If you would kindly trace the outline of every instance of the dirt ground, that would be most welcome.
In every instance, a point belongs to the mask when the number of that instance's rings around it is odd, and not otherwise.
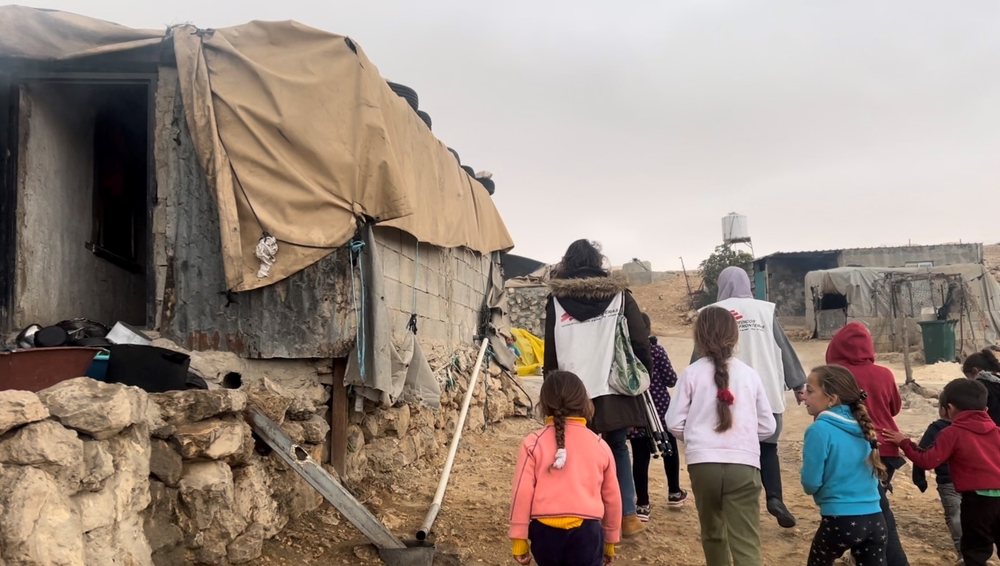
[[[434,529],[439,552],[436,564],[488,565],[513,564],[506,535],[510,481],[519,442],[539,423],[525,419],[511,419],[483,434],[470,434],[463,438],[445,503]],[[276,539],[265,543],[264,555],[254,565],[345,564],[380,564],[376,554],[359,533],[329,507],[295,521]],[[819,517],[816,505],[802,491],[798,481],[802,436],[811,419],[790,397],[780,451],[786,503],[799,520],[797,528],[782,530],[762,508],[763,556],[767,565],[804,564]],[[681,566],[704,564],[698,533],[697,513],[692,503],[676,511],[667,509],[665,478],[662,473],[651,473],[652,519],[646,532],[621,546],[617,565],[670,564]],[[934,485],[923,495],[910,481],[910,466],[898,472],[891,497],[904,547],[913,566],[951,566],[955,560]],[[432,497],[439,474],[440,463],[402,471],[394,477],[366,486],[358,496],[397,534],[408,539],[417,530]],[[908,393],[898,423],[910,436],[919,436],[936,417],[936,405],[930,400]],[[961,374],[957,363],[915,367],[915,378],[921,385],[936,390]],[[692,347],[691,340],[672,324],[662,341],[679,370],[686,366]],[[823,363],[826,342],[812,341],[795,344],[806,368]],[[904,382],[902,364],[895,360],[888,364]],[[690,486],[682,463],[682,485]]]

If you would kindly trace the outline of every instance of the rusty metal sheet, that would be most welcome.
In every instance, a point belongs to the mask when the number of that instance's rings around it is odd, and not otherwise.
[[[351,301],[349,257],[346,250],[338,249],[317,263],[279,283],[244,293],[227,295],[222,259],[218,215],[212,194],[197,159],[178,95],[176,101],[170,135],[173,141],[166,163],[172,183],[169,187],[161,187],[160,194],[166,194],[167,232],[167,272],[162,311],[162,335],[193,351],[215,350],[230,351],[249,358],[335,358],[348,356],[354,343],[354,319]]]

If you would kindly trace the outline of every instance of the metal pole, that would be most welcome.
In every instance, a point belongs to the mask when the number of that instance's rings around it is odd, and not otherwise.
[[[438,514],[444,497],[464,425],[489,342],[489,336],[482,336],[482,344],[478,356],[474,371],[470,380],[460,413],[455,433],[452,439],[449,451],[434,499],[422,525],[416,535],[417,540],[422,541],[426,539],[430,532]]]

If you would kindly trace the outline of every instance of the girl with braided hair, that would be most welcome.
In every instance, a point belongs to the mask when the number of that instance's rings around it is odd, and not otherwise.
[[[776,423],[761,376],[748,365],[733,356],[740,334],[734,315],[727,309],[710,307],[699,313],[694,330],[695,344],[702,357],[679,375],[674,397],[666,414],[667,429],[678,439],[683,441],[691,486],[700,521],[702,546],[708,566],[757,566],[761,565],[760,548],[760,441],[774,434]]]
[[[541,389],[539,407],[546,420],[545,427],[528,435],[521,444],[513,482],[509,535],[515,560],[522,564],[529,564],[533,557],[539,566],[554,566],[568,564],[583,566],[601,566],[613,562],[615,545],[621,539],[622,503],[613,454],[608,444],[586,426],[594,414],[594,406],[581,379],[571,372],[557,370],[548,373]]]
[[[886,478],[887,470],[879,455],[879,444],[875,426],[866,407],[867,393],[860,389],[852,373],[844,367],[829,365],[816,368],[808,377],[805,398],[807,410],[814,420],[805,433],[801,482],[806,493],[812,496],[820,508],[822,519],[813,541],[808,560],[808,566],[832,566],[846,551],[850,551],[858,566],[885,565],[888,534],[880,503],[879,482]]]

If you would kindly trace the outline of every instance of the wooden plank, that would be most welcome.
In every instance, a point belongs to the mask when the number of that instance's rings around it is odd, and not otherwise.
[[[301,447],[295,444],[282,429],[253,405],[249,405],[244,413],[244,417],[255,433],[267,443],[287,464],[316,490],[379,549],[402,549],[406,546],[396,537],[369,511],[356,499]]]
[[[333,366],[332,407],[330,413],[331,436],[330,463],[341,477],[345,475],[348,450],[347,444],[350,410],[348,395],[348,391],[344,384],[347,363],[347,359],[339,358],[333,360]]]

